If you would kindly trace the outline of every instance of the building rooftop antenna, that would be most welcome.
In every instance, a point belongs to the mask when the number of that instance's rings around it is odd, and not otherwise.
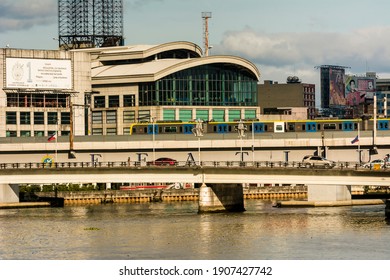
[[[209,54],[209,49],[211,49],[211,46],[209,46],[209,39],[208,22],[209,18],[213,17],[211,12],[202,12],[203,24],[204,38],[203,36],[204,44],[204,56],[208,56]]]

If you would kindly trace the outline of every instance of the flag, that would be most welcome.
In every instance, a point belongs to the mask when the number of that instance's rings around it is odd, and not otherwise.
[[[50,136],[47,140],[48,140],[48,142],[55,140],[57,137],[56,133],[57,134],[56,132]]]
[[[359,139],[357,135],[351,142],[351,144],[353,144],[359,141]]]

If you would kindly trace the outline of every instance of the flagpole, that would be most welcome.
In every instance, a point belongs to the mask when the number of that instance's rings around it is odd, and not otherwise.
[[[358,122],[358,141],[359,139],[358,144],[358,160],[359,164],[361,163],[361,159],[360,146],[360,122]]]
[[[58,146],[57,148],[58,140],[57,142],[58,134],[58,126],[59,122],[58,120],[59,116],[58,115],[58,110],[57,112],[57,120],[56,125],[57,123],[56,127],[55,138],[55,163],[57,163],[58,157]]]

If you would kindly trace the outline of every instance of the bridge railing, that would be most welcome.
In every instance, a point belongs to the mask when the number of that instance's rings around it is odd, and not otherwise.
[[[202,161],[199,166],[199,162],[177,162],[172,165],[157,165],[147,166],[146,162],[140,161],[111,161],[107,162],[57,162],[47,163],[37,162],[15,163],[0,163],[0,169],[34,169],[55,168],[59,169],[80,168],[148,168],[152,167],[165,168],[196,167],[233,168],[309,168],[321,168],[321,166],[313,166],[309,167],[298,161],[219,161]],[[333,169],[359,169],[363,167],[358,162],[338,162]],[[386,169],[390,171],[390,167]]]

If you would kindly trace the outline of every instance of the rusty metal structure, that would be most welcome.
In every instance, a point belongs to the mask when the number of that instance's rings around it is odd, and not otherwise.
[[[58,34],[59,48],[67,50],[70,49],[91,48],[98,47],[121,46],[124,44],[123,29],[123,0],[58,0]]]

